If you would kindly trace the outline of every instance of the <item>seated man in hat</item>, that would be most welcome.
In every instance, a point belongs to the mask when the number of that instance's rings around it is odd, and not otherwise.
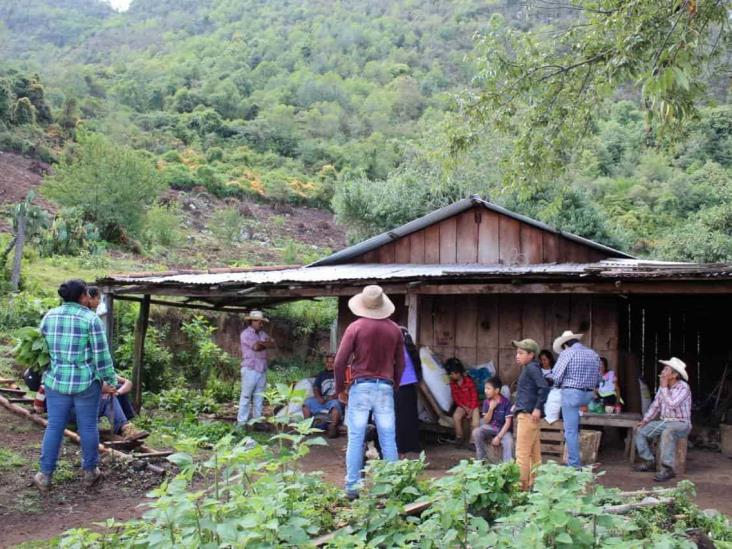
[[[635,438],[636,447],[642,462],[634,468],[639,471],[654,471],[656,468],[653,454],[649,447],[649,441],[660,437],[661,464],[662,468],[653,479],[660,482],[669,480],[675,476],[675,453],[677,440],[688,435],[691,429],[691,406],[692,400],[685,363],[676,357],[658,361],[665,366],[660,375],[659,389],[653,402],[643,419],[638,425]]]
[[[328,436],[335,439],[338,435],[338,428],[344,413],[344,405],[339,398],[335,391],[334,369],[335,353],[330,353],[326,356],[325,363],[325,369],[316,376],[313,385],[313,390],[314,396],[305,400],[303,407],[303,416],[306,418],[326,412],[329,416],[328,429]]]

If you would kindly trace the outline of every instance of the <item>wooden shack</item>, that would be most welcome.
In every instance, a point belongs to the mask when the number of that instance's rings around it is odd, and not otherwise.
[[[641,409],[637,380],[640,375],[655,390],[659,359],[675,355],[686,361],[694,395],[710,394],[732,354],[732,345],[721,335],[727,324],[720,319],[732,296],[732,266],[642,261],[622,252],[532,220],[477,197],[470,197],[338,252],[305,267],[176,273],[115,275],[100,281],[111,299],[150,299],[150,295],[186,297],[186,303],[157,300],[152,303],[201,307],[216,310],[267,306],[289,300],[334,296],[339,298],[338,335],[353,320],[346,301],[366,284],[381,284],[397,305],[395,320],[408,327],[419,345],[426,345],[443,358],[457,356],[469,366],[492,361],[505,382],[513,382],[518,374],[510,341],[530,336],[549,349],[554,338],[567,329],[586,334],[583,341],[608,358],[612,368],[617,370],[629,410]]]

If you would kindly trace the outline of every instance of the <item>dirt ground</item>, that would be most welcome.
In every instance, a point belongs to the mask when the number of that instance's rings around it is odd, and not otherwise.
[[[29,482],[37,470],[43,431],[41,427],[0,407],[0,547],[8,547],[25,541],[49,539],[70,528],[83,527],[93,527],[93,523],[112,518],[123,520],[141,515],[142,511],[138,506],[146,501],[145,494],[160,482],[160,477],[147,471],[139,472],[126,465],[107,462],[103,465],[104,478],[101,484],[85,492],[80,485],[81,472],[79,446],[65,441],[56,475],[54,488],[44,499]]]
[[[687,458],[687,473],[676,478],[673,482],[687,479],[696,485],[696,502],[702,509],[714,508],[732,518],[732,459],[725,457],[721,453],[704,450],[690,449]],[[640,473],[632,471],[622,449],[618,448],[601,449],[598,470],[605,473],[599,478],[602,485],[629,490],[658,487],[658,483],[654,482],[650,473]],[[329,441],[328,446],[313,446],[311,453],[303,460],[304,468],[309,471],[320,470],[324,472],[324,478],[342,487],[345,471],[345,436]],[[467,459],[473,456],[472,452],[466,449],[458,449],[448,444],[439,445],[432,441],[424,441],[424,448],[428,463],[427,473],[436,477],[441,476],[462,459]]]

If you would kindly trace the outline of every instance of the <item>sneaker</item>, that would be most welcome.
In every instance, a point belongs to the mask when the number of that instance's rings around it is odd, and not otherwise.
[[[675,473],[673,469],[664,465],[661,471],[657,473],[654,477],[654,481],[660,482],[664,482],[669,480],[675,477]]]
[[[102,477],[102,473],[98,467],[91,471],[85,470],[83,473],[82,484],[84,488],[90,488],[94,486],[99,482]]]
[[[647,461],[643,460],[639,463],[634,465],[633,468],[635,471],[642,472],[651,472],[656,470],[656,466],[654,461]]]
[[[146,431],[139,429],[131,423],[128,422],[121,427],[120,433],[125,439],[125,440],[129,442],[146,438],[151,434]]]
[[[51,486],[51,478],[43,473],[39,472],[34,475],[32,482],[35,487],[39,489],[42,493],[48,492]]]

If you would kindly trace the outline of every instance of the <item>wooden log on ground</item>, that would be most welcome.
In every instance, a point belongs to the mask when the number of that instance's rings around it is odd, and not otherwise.
[[[35,403],[33,398],[24,397],[20,397],[18,398],[8,398],[9,402],[14,403],[18,403],[31,404]]]
[[[171,455],[175,452],[171,451],[151,451],[153,452],[135,453],[133,454],[135,458],[140,459],[150,459],[166,457]]]
[[[0,378],[0,385],[13,385],[15,384],[15,380],[14,379],[6,378]]]
[[[667,498],[653,498],[648,501],[643,501],[634,503],[610,506],[603,507],[603,512],[609,514],[625,514],[633,510],[653,506],[672,503],[673,498],[665,497]]]
[[[104,441],[102,444],[107,447],[114,448],[129,448],[134,447],[136,448],[142,446],[142,440],[134,440],[130,441],[126,440],[112,440],[110,441]]]
[[[0,395],[0,405],[12,412],[27,418],[46,428],[49,422],[44,418],[36,414],[32,413],[28,410],[10,402],[4,397]],[[117,459],[127,462],[132,460],[133,456],[120,452],[111,448],[108,448],[100,444],[99,449],[100,453],[105,453]],[[67,438],[80,445],[81,440],[78,434],[65,428],[64,434]]]
[[[0,392],[3,393],[17,395],[21,395],[21,396],[26,394],[26,391],[21,389],[14,389],[10,388],[0,387]]]

